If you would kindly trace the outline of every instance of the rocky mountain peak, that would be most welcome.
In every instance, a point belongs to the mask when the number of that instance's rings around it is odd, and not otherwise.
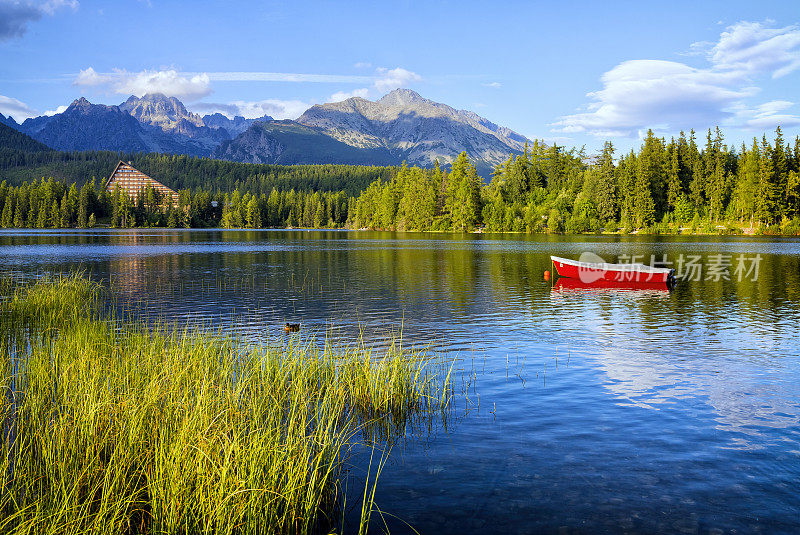
[[[300,117],[297,122],[324,132],[341,142],[360,148],[385,148],[400,161],[404,160],[413,165],[431,166],[437,160],[441,163],[449,163],[464,149],[486,176],[494,166],[506,160],[509,154],[523,151],[526,138],[508,129],[499,126],[471,112],[457,110],[447,105],[427,99],[410,89],[396,89],[374,102],[359,98],[352,98],[344,101],[313,106]]]
[[[13,128],[18,129],[18,125],[12,116],[5,117],[1,112],[0,115],[0,123],[4,124]]]
[[[255,122],[264,122],[273,121],[272,117],[267,115],[254,119],[247,119],[242,116],[238,115],[231,119],[221,113],[218,112],[203,116],[202,120],[205,125],[210,128],[227,131],[232,139],[233,138],[245,131]]]
[[[185,130],[187,123],[196,127],[204,126],[202,119],[199,115],[188,112],[183,104],[179,99],[159,93],[149,93],[140,98],[133,95],[120,105],[120,109],[128,113],[143,123],[158,127],[167,132],[175,130]]]
[[[86,111],[90,109],[93,105],[84,97],[80,97],[80,98],[73,101],[68,108],[67,111],[72,110]]]
[[[380,98],[377,102],[384,105],[396,106],[397,105],[412,105],[416,103],[432,102],[410,89],[400,88],[392,91]]]
[[[179,99],[158,93],[130,97],[118,106],[92,104],[85,98],[78,98],[64,113],[27,119],[18,129],[57,150],[123,150],[208,155],[240,161],[283,163],[331,163],[398,164],[404,160],[411,165],[432,166],[436,160],[446,165],[465,150],[483,176],[489,176],[494,166],[505,161],[510,154],[524,150],[525,137],[469,111],[461,110],[427,99],[410,89],[397,89],[374,101],[356,97],[342,101],[312,106],[296,121],[273,121],[268,115],[258,119],[232,118],[216,113],[202,117],[187,110]],[[0,122],[14,126],[12,119],[0,116]]]
[[[181,107],[184,105],[175,97],[167,97],[165,94],[156,92],[158,93],[146,93],[140,100],[152,102],[169,102],[176,103]]]

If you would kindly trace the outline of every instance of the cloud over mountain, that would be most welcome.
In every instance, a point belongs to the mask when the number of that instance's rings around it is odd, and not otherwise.
[[[209,76],[205,73],[195,74],[190,76],[181,73],[174,69],[160,70],[145,70],[138,72],[129,72],[123,69],[115,69],[109,73],[100,73],[89,67],[80,71],[73,83],[77,86],[86,87],[95,87],[110,93],[133,95],[141,97],[149,93],[159,93],[189,101],[197,100],[211,93]]]
[[[109,150],[155,152],[209,156],[237,161],[263,163],[343,163],[373,165],[399,165],[403,162],[429,167],[438,162],[445,166],[465,150],[483,177],[489,177],[495,166],[507,160],[510,154],[522,152],[528,139],[473,113],[426,99],[411,89],[397,89],[374,101],[354,96],[343,101],[311,106],[301,101],[268,100],[227,104],[197,104],[212,113],[203,116],[188,110],[178,98],[152,92],[141,97],[133,95],[117,106],[93,104],[84,98],[41,116],[27,119],[21,124],[9,122],[10,126],[57,150]],[[0,107],[20,109],[28,116],[32,113],[22,102],[2,97]],[[296,120],[274,120],[275,115],[299,116]]]
[[[80,71],[73,81],[73,85],[84,88],[98,90],[103,93],[141,96],[158,93],[190,102],[197,101],[212,93],[212,83],[250,82],[321,83],[368,84],[367,87],[337,91],[327,99],[331,102],[339,102],[355,96],[366,98],[374,97],[423,79],[419,74],[401,67],[390,68],[378,67],[371,76],[357,75],[263,72],[181,72],[176,69],[148,70],[130,72],[124,69],[114,69],[110,72],[98,72],[91,66]],[[240,100],[224,103],[197,102],[193,108],[208,112],[220,112],[228,116],[240,115],[246,118],[257,118],[266,114],[279,119],[295,119],[313,104],[325,101],[324,99],[308,102],[297,99],[272,99],[253,101]]]
[[[28,105],[17,99],[1,95],[0,96],[0,112],[4,115],[13,117],[16,121],[21,122],[27,118],[35,116],[36,114],[35,110],[31,109]]]

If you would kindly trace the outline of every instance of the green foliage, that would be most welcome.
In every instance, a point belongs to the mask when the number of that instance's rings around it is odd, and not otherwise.
[[[694,131],[667,142],[649,130],[638,152],[632,150],[615,161],[613,145],[606,143],[598,156],[589,159],[582,151],[536,141],[495,168],[490,184],[483,185],[465,152],[459,155],[447,170],[436,164],[432,170],[415,167],[372,167],[349,165],[304,165],[288,166],[243,164],[183,156],[148,154],[122,155],[138,168],[179,191],[179,203],[167,207],[155,190],[146,190],[132,199],[116,192],[107,192],[91,176],[105,176],[121,155],[104,152],[69,153],[12,151],[0,152],[0,169],[8,180],[0,185],[0,224],[4,227],[86,227],[91,213],[102,223],[119,228],[142,226],[253,228],[274,227],[358,228],[433,231],[468,231],[481,228],[495,232],[598,232],[602,230],[677,232],[684,230],[714,232],[720,227],[752,230],[760,226],[774,230],[779,222],[800,217],[800,136],[790,148],[778,128],[774,144],[754,140],[750,150],[744,144],[738,152],[725,144],[720,129],[708,130],[703,150],[696,144]],[[27,182],[19,178],[39,175],[55,177]]]
[[[0,122],[0,162],[8,158],[13,158],[14,154],[18,152],[35,152],[52,151],[49,147],[39,142],[27,135]]]
[[[238,163],[190,156],[149,153],[121,153],[105,151],[66,152],[50,151],[33,151],[2,148],[0,152],[0,176],[10,184],[17,185],[37,177],[51,177],[66,183],[75,183],[78,187],[87,182],[101,181],[107,178],[119,160],[130,161],[134,167],[176,191],[181,189],[202,190],[212,192],[231,192],[235,189],[268,195],[272,189],[287,191],[291,189],[306,191],[344,191],[351,195],[357,194],[375,179],[389,180],[398,172],[398,167],[386,167],[336,164],[316,165],[279,165]]]
[[[80,275],[2,289],[0,335],[0,416],[6,431],[0,435],[0,472],[6,476],[0,490],[0,533],[215,533],[338,533],[349,450],[364,443],[387,447],[413,430],[448,416],[452,391],[449,373],[453,362],[401,351],[393,345],[381,356],[361,346],[338,348],[294,341],[283,345],[254,348],[233,336],[118,321],[103,315],[102,289]],[[373,499],[365,498],[360,529],[366,532]],[[377,474],[373,474],[364,492],[373,497]]]

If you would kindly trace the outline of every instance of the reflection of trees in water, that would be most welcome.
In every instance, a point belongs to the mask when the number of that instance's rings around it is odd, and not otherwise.
[[[706,257],[710,248],[741,248],[742,243],[669,243],[645,237],[623,242],[618,238],[596,243],[583,236],[578,244],[562,237],[533,238],[402,234],[385,233],[216,231],[139,231],[0,235],[0,244],[118,246],[119,256],[99,257],[109,277],[119,295],[152,316],[215,318],[222,327],[239,318],[255,341],[263,340],[270,329],[290,320],[303,323],[304,334],[315,330],[323,336],[330,320],[343,340],[356,339],[364,323],[370,324],[364,335],[412,324],[417,340],[449,338],[450,347],[466,341],[501,345],[513,336],[504,329],[510,322],[537,329],[520,335],[581,344],[609,379],[603,384],[617,397],[652,409],[677,400],[698,400],[709,405],[721,428],[753,431],[752,427],[797,425],[797,408],[784,401],[793,397],[792,380],[798,381],[796,366],[783,359],[798,357],[795,340],[800,322],[800,256],[789,242],[745,244],[748,256],[764,250],[757,280],[733,280],[681,282],[666,298],[612,292],[569,294],[551,298],[549,285],[542,283],[542,272],[550,267],[550,249],[566,256],[579,247],[594,247],[609,259],[623,251],[660,256],[666,250],[672,258],[695,247]],[[406,329],[406,340],[411,343],[411,329]]]
[[[549,254],[540,247],[534,253],[499,240],[497,248],[473,236],[413,235],[390,241],[394,233],[292,232],[288,233],[223,231],[201,234],[199,242],[208,241],[213,247],[195,254],[136,256],[110,261],[111,276],[132,294],[144,292],[152,299],[177,291],[190,299],[193,289],[219,298],[241,294],[244,307],[267,305],[284,310],[288,302],[327,317],[381,309],[384,313],[435,314],[439,316],[496,313],[500,310],[542,308],[537,302],[548,289],[541,281],[543,271],[550,268]],[[660,329],[665,321],[711,329],[726,325],[732,313],[748,318],[747,328],[757,335],[759,324],[781,318],[788,306],[796,310],[800,297],[800,270],[798,256],[764,254],[758,281],[692,281],[679,283],[669,299],[658,301],[643,298],[626,302],[629,311],[647,329]],[[112,234],[111,244],[165,244],[198,241],[198,233],[158,233],[145,232]],[[594,299],[590,303],[596,313],[606,318],[615,305],[614,299]],[[535,321],[559,310],[527,310]],[[628,244],[604,243],[597,246],[624,249]],[[633,243],[638,253],[646,253],[645,244]]]
[[[288,240],[285,233],[249,232],[208,232],[191,247],[178,247],[175,254],[147,251],[108,261],[109,275],[120,295],[143,312],[164,313],[180,318],[195,316],[224,318],[234,314],[253,331],[261,323],[262,334],[271,325],[291,320],[318,325],[329,319],[333,325],[344,323],[351,337],[358,334],[361,322],[370,322],[399,331],[405,318],[442,318],[467,315],[483,304],[476,296],[481,285],[478,279],[479,264],[472,248],[431,246],[430,242],[402,240],[399,247],[386,247],[374,239],[365,240],[361,234],[333,232],[293,232]],[[145,241],[148,245],[171,243],[167,240],[147,237]],[[179,240],[189,233],[178,233]]]
[[[181,277],[181,271],[189,265],[189,259],[173,254],[142,255],[137,253],[136,249],[131,249],[129,253],[123,249],[123,254],[108,261],[108,277],[114,291],[130,298],[146,299],[150,297],[158,297],[163,293],[178,285]],[[162,245],[173,245],[190,242],[190,236],[182,232],[164,232],[150,233],[146,231],[133,231],[110,235],[110,245],[128,247]]]
[[[697,403],[700,415],[703,407],[709,407],[719,429],[749,436],[765,434],[765,428],[786,428],[800,423],[800,415],[796,403],[796,385],[799,378],[795,364],[787,365],[787,358],[796,363],[798,347],[795,341],[800,323],[800,257],[785,255],[764,255],[758,280],[682,281],[667,299],[656,299],[634,293],[585,293],[559,297],[560,317],[554,313],[556,328],[578,324],[586,333],[588,358],[597,364],[607,377],[604,387],[625,402],[653,409],[668,409],[671,404]],[[731,447],[751,447],[746,437],[732,441]]]

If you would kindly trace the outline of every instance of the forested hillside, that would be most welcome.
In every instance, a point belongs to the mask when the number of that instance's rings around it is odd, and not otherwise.
[[[344,191],[355,195],[375,179],[388,180],[396,172],[396,168],[390,167],[346,165],[278,165],[238,163],[190,156],[147,153],[122,153],[106,151],[64,152],[55,151],[39,152],[0,149],[0,180],[4,180],[10,185],[17,185],[39,178],[52,178],[80,186],[89,180],[101,182],[109,176],[119,160],[130,161],[133,166],[175,190],[186,189],[229,192],[237,189],[268,194],[273,188],[309,191]]]
[[[521,155],[511,158],[496,168],[491,184],[481,189],[464,154],[447,174],[438,170],[402,169],[390,183],[373,182],[354,204],[353,221],[357,227],[415,229],[470,229],[483,226],[487,231],[550,232],[578,233],[608,231],[637,232],[739,232],[800,233],[800,138],[786,144],[779,127],[772,143],[765,136],[737,149],[726,145],[720,130],[708,131],[703,148],[699,147],[694,132],[666,141],[649,131],[638,152],[632,151],[615,160],[614,147],[607,141],[601,154],[589,160],[582,152],[536,142]]]
[[[3,153],[9,153],[15,151],[37,152],[42,151],[50,151],[51,149],[45,145],[9,126],[0,121],[0,150]]]
[[[0,225],[10,227],[88,226],[92,215],[113,226],[321,227],[340,227],[405,230],[551,232],[749,233],[800,234],[800,137],[788,144],[778,127],[772,142],[763,137],[737,149],[726,145],[721,130],[708,131],[701,148],[693,132],[666,141],[649,131],[640,148],[616,158],[613,144],[606,143],[600,155],[590,158],[578,150],[535,142],[496,168],[491,183],[484,185],[465,152],[449,168],[369,167],[342,165],[285,166],[242,164],[192,157],[147,154],[30,152],[10,151],[0,164],[11,185],[38,176],[56,177],[12,187],[0,183]],[[120,192],[102,191],[101,182],[90,177],[104,177],[120,157],[180,192],[179,206],[165,207],[152,189],[131,200]]]

